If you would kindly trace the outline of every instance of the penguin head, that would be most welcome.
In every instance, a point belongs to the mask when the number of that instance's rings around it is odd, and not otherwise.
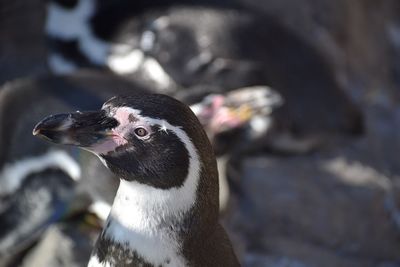
[[[100,110],[94,111],[52,115],[39,122],[33,130],[33,134],[58,144],[71,145],[77,146],[87,150],[99,156],[107,167],[120,178],[127,181],[134,181],[154,187],[164,189],[181,186],[189,175],[199,175],[202,164],[202,159],[206,154],[213,155],[213,151],[205,133],[193,112],[184,104],[168,96],[156,94],[143,94],[145,95],[120,96],[114,97],[107,101]]]

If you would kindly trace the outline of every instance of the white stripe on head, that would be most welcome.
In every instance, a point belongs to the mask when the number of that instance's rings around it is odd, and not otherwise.
[[[121,45],[116,45],[115,52],[114,51],[108,56],[107,60],[107,64],[110,69],[116,73],[121,75],[133,73],[139,69],[142,64],[145,57],[142,51],[138,49],[134,49],[129,51],[118,52],[118,47],[121,47]]]
[[[94,13],[95,5],[94,0],[80,0],[75,8],[71,9],[66,9],[56,3],[52,1],[48,2],[47,10],[46,31],[47,34],[53,37],[59,38],[63,40],[72,40],[80,37],[84,34],[86,34],[87,28],[87,24],[90,18]]]
[[[47,11],[46,32],[49,36],[66,41],[78,40],[79,49],[94,63],[103,65],[105,63],[107,54],[109,53],[110,45],[96,37],[93,33],[90,26],[90,19],[94,13],[96,5],[95,0],[80,0],[74,9],[65,9],[53,2],[48,3]]]
[[[168,189],[166,190],[160,189],[133,181],[122,180],[116,195],[109,218],[110,225],[105,231],[106,236],[118,243],[123,244],[127,244],[148,262],[157,266],[165,261],[165,259],[175,255],[174,259],[171,259],[171,266],[184,266],[184,259],[178,256],[180,248],[176,239],[171,233],[161,232],[159,226],[166,221],[179,219],[184,213],[189,211],[193,206],[196,200],[196,193],[199,180],[201,167],[200,160],[197,150],[189,137],[181,127],[172,125],[165,120],[146,117],[140,115],[140,111],[126,107],[115,108],[115,117],[123,124],[127,123],[131,114],[141,121],[151,125],[159,125],[161,129],[173,132],[181,141],[187,150],[190,158],[189,163],[188,175],[184,181],[182,186]]]
[[[164,69],[156,59],[152,57],[147,57],[143,60],[143,64],[142,66],[144,73],[145,74],[154,82],[155,82],[160,90],[167,90],[171,85],[175,85],[175,81],[172,78]]]
[[[59,168],[73,179],[78,180],[81,175],[81,169],[77,162],[68,154],[64,151],[60,150],[52,150],[54,151],[49,151],[45,154],[36,157],[26,158],[13,163],[6,164],[0,173],[0,196],[8,195],[16,191],[23,182],[30,174],[40,172],[50,168]]]

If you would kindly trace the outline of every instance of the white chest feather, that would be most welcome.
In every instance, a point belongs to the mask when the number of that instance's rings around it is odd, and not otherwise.
[[[170,231],[168,227],[164,227],[171,219],[179,219],[180,215],[192,207],[194,199],[193,195],[189,196],[187,190],[191,191],[186,183],[179,189],[160,190],[146,185],[122,180],[114,201],[108,220],[108,227],[105,228],[105,236],[115,242],[124,245],[128,245],[130,249],[134,251],[147,262],[157,266],[185,266],[185,260],[180,254],[181,248],[176,235]],[[96,259],[92,259],[92,264],[96,263]],[[189,197],[193,199],[186,199]]]

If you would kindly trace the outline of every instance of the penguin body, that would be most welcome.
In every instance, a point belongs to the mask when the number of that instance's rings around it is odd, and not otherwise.
[[[114,266],[190,266],[239,266],[238,262],[225,232],[218,222],[218,175],[216,163],[212,148],[200,123],[187,106],[178,101],[163,95],[143,94],[124,97],[115,97],[105,103],[100,111],[53,115],[43,120],[34,128],[34,133],[56,143],[67,144],[83,147],[99,156],[104,163],[121,181],[106,225],[96,244],[89,266],[95,266],[100,264]]]

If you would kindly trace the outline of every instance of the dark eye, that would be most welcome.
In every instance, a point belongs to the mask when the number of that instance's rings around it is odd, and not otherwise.
[[[139,127],[134,130],[134,131],[137,136],[142,137],[146,136],[148,134],[147,130],[141,127]]]

